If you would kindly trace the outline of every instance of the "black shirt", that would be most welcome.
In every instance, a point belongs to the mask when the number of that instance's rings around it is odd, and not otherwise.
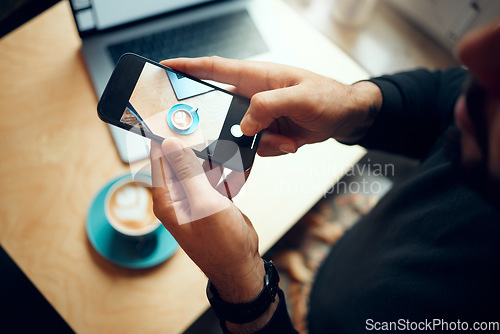
[[[420,70],[376,78],[371,80],[380,87],[383,95],[383,105],[373,126],[359,144],[369,148],[388,151],[420,159],[421,163],[411,177],[394,187],[369,214],[356,224],[335,245],[319,270],[311,293],[308,320],[310,333],[364,333],[384,328],[390,332],[411,332],[419,325],[419,330],[413,332],[445,332],[456,326],[467,326],[470,331],[475,321],[500,321],[500,216],[493,206],[463,182],[459,168],[448,152],[448,135],[454,123],[453,110],[466,74],[463,69],[455,68],[450,70],[432,72]],[[291,326],[286,312],[279,311],[263,332],[274,333]]]

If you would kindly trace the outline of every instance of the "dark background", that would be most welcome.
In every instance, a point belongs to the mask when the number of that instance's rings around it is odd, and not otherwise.
[[[74,333],[71,329],[24,274],[11,259],[1,246],[0,249],[0,333]]]
[[[11,259],[1,246],[0,249],[0,333],[38,333],[42,332],[59,333],[74,333],[64,321]],[[0,0],[0,39],[6,35],[53,5],[60,0]]]

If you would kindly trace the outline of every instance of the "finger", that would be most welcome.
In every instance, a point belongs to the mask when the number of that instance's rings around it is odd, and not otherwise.
[[[261,137],[259,144],[258,151],[259,155],[264,156],[276,156],[289,153],[294,153],[298,150],[298,145],[297,141],[290,137],[279,134],[269,131],[264,131]]]
[[[172,201],[179,201],[187,197],[183,188],[172,169],[162,151],[160,144],[152,141],[150,158],[151,156],[152,174],[152,181],[153,189],[156,189],[156,196],[165,196],[165,200]]]
[[[219,165],[215,164],[212,160],[205,160],[202,165],[208,180],[212,187],[215,188],[219,182],[223,171],[223,168]]]
[[[201,79],[213,80],[235,86],[242,95],[252,96],[250,107],[241,124],[241,129],[245,135],[252,136],[270,125],[274,119],[283,116],[293,116],[293,112],[298,112],[297,105],[304,101],[304,95],[296,91],[299,78],[304,74],[303,70],[283,65],[254,61],[239,60],[216,57],[203,57],[201,58],[180,58],[161,61],[163,64]]]
[[[193,151],[185,146],[179,139],[171,137],[164,140],[162,144],[162,149],[167,159],[170,166],[176,177],[180,182],[185,193],[188,198],[191,205],[197,205],[213,193],[213,189],[205,175],[202,167]]]
[[[236,87],[232,86],[231,86],[224,89],[234,94],[238,95],[242,95],[238,90]]]
[[[284,69],[283,65],[274,64],[263,62],[232,59],[228,59],[214,56],[215,57],[183,58],[170,59],[160,62],[164,65],[193,76],[200,79],[211,80],[232,85],[236,87],[240,93],[246,96],[251,96],[258,92],[266,90],[275,89],[276,77],[283,77]]]
[[[296,114],[303,111],[300,107],[304,100],[304,97],[297,91],[298,87],[288,87],[280,89],[272,90],[258,93],[253,96],[248,110],[243,119],[240,125],[243,133],[248,136],[252,136],[271,125],[275,119],[284,116],[289,117],[293,119]]]
[[[167,187],[167,178],[170,178],[172,173],[169,166],[166,163],[166,159],[161,148],[161,144],[151,140],[150,157],[151,165],[152,183],[153,189],[156,188],[162,189]]]
[[[155,215],[163,222],[175,222],[177,221],[172,199],[167,186],[167,179],[173,174],[170,168],[166,162],[166,158],[164,156],[159,143],[152,141],[151,144],[150,155],[152,179],[152,193]]]

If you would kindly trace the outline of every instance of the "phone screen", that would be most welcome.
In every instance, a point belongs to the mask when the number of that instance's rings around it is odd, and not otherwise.
[[[186,146],[192,148],[199,157],[212,160],[231,169],[246,170],[252,165],[260,136],[260,134],[250,137],[243,135],[239,125],[249,106],[249,100],[166,67],[136,55],[126,54],[120,60],[108,83],[98,106],[99,116],[105,121],[158,141],[171,137],[176,137],[183,141]]]

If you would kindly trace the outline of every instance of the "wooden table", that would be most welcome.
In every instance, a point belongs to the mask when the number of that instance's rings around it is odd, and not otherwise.
[[[107,128],[97,117],[95,95],[80,52],[80,44],[68,3],[63,1],[0,41],[0,98],[3,114],[0,130],[3,157],[0,167],[0,239],[1,245],[28,277],[73,329],[80,333],[177,333],[183,330],[208,307],[205,295],[206,278],[181,249],[166,262],[154,268],[136,271],[119,268],[106,261],[93,249],[86,236],[85,224],[87,211],[94,195],[105,182],[117,174],[129,171],[129,166],[121,163]],[[331,141],[301,149],[298,154],[279,158],[257,159],[250,179],[237,203],[253,221],[260,236],[262,252],[274,244],[365,152],[360,147],[347,147]],[[329,73],[351,82],[365,77],[366,73],[334,46],[316,54],[325,59],[310,59],[307,67],[320,72],[326,61],[333,62]],[[296,24],[298,31],[308,36],[307,53],[302,58],[313,57],[315,43],[323,37],[310,28]],[[272,185],[272,191],[263,191],[265,185]]]

